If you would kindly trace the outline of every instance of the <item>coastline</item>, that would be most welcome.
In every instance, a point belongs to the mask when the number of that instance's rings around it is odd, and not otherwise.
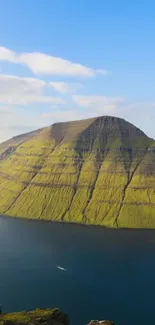
[[[54,224],[68,225],[72,225],[84,227],[98,228],[103,229],[109,231],[107,230],[120,231],[122,230],[127,231],[147,231],[154,231],[155,229],[155,228],[148,228],[140,227],[142,228],[120,227],[115,227],[95,224],[89,224],[74,222],[72,220],[72,222],[57,220],[50,220],[38,218],[28,218],[20,216],[13,216],[4,214],[0,214],[0,219],[1,217],[3,218],[19,220],[23,220],[33,222],[38,222]]]

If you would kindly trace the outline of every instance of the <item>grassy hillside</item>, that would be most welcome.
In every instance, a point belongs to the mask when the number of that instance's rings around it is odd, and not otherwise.
[[[103,225],[112,227],[155,228],[155,142],[134,126],[122,119],[105,116],[86,120],[56,124],[40,130],[14,138],[0,145],[0,213],[12,216],[17,216],[27,218],[41,219],[90,224]]]

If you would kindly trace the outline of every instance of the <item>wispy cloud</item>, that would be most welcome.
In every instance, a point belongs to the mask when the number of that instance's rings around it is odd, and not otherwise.
[[[42,127],[44,126],[44,121],[41,117],[40,114],[34,114],[34,112],[33,112],[30,117],[30,112],[25,110],[26,109],[21,106],[20,108],[16,108],[15,106],[8,105],[2,106],[0,104],[0,143],[14,136],[24,133],[29,132]]]
[[[79,89],[83,88],[83,85],[80,83],[73,83],[61,82],[57,82],[53,81],[53,82],[48,83],[56,90],[61,93],[76,93]]]
[[[99,114],[103,114],[114,113],[125,101],[126,100],[122,97],[115,97],[97,96],[79,96],[75,95],[77,96],[73,96],[73,100],[76,104],[90,110],[94,116],[94,113]]]
[[[19,105],[17,109],[17,107],[9,105],[0,105],[0,142],[1,142],[15,135],[30,131],[39,128],[58,122],[77,120],[102,115],[109,115],[121,117],[129,121],[135,125],[141,128],[144,132],[148,133],[146,125],[146,121],[150,128],[149,135],[154,137],[154,129],[153,125],[155,117],[155,112],[154,110],[155,106],[155,102],[145,103],[144,102],[138,103],[129,103],[120,99],[117,98],[115,105],[115,109],[111,109],[108,105],[104,106],[103,105],[98,107],[94,105],[90,107],[91,106],[83,106],[84,102],[82,102],[82,107],[80,103],[80,105],[73,105],[72,108],[68,108],[64,105],[65,106],[55,105],[44,105],[43,110],[39,112],[33,109],[33,105],[29,105],[29,109],[28,110]],[[144,121],[143,113],[147,110],[148,113]],[[109,103],[114,101],[114,98],[108,99]],[[31,110],[31,116],[30,113],[30,108]]]
[[[124,98],[120,97],[116,97],[94,96],[81,96],[74,95],[72,98],[74,102],[73,105],[74,109],[69,109],[65,108],[61,109],[59,107],[55,110],[51,109],[41,115],[44,121],[48,121],[50,120],[56,122],[62,121],[77,120],[104,115],[118,115],[124,104],[126,108],[127,103],[126,103]]]
[[[0,75],[0,103],[6,104],[17,105],[25,105],[33,103],[62,104],[64,104],[65,100],[58,97],[50,96],[46,96],[45,93],[45,89],[50,85],[43,80],[32,78],[24,78],[16,76],[8,75]]]
[[[52,123],[55,122],[61,122],[65,121],[78,120],[82,118],[86,118],[86,115],[81,113],[81,112],[71,109],[67,110],[62,110],[64,111],[57,109],[59,110],[52,110],[41,114],[41,118],[43,119],[44,123],[48,124],[47,123],[48,120],[52,121]]]
[[[90,67],[88,67],[79,63],[74,63],[74,62],[57,57],[51,56],[44,53],[37,52],[27,53],[15,53],[17,52],[11,50],[4,47],[0,47],[0,60],[5,61],[7,61],[18,64],[25,64],[32,71],[36,74],[53,75],[67,76],[88,77],[92,77],[98,74],[105,75],[109,73],[106,69],[94,69]]]

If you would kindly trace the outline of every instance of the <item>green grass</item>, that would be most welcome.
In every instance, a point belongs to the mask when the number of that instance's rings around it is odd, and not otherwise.
[[[63,325],[63,321],[61,322],[60,320],[65,320],[65,315],[62,313],[61,313],[59,309],[37,309],[33,311],[24,311],[12,313],[4,314],[0,315],[0,324],[5,324],[6,321],[9,321],[14,324],[38,324],[38,319],[43,321],[46,322],[53,317],[53,320],[55,320],[57,314],[57,321],[58,319]]]
[[[29,323],[31,321],[31,317],[29,317],[29,315],[25,312],[19,312],[17,313],[7,314],[2,317],[0,317],[1,320],[10,321],[20,323]]]

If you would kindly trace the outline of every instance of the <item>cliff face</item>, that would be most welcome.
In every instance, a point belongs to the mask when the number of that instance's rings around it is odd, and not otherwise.
[[[79,121],[55,124],[49,127],[14,138],[0,145],[0,214],[29,218],[102,225],[113,227],[155,228],[155,141],[149,138],[141,131],[131,124],[122,119],[106,116],[102,117]]]
[[[7,314],[1,314],[0,317],[0,325],[70,325],[70,321],[69,317],[58,309],[49,309],[41,310],[43,309],[38,309],[34,311],[26,311]],[[92,321],[88,324],[91,325],[114,325],[116,324],[110,321]]]

